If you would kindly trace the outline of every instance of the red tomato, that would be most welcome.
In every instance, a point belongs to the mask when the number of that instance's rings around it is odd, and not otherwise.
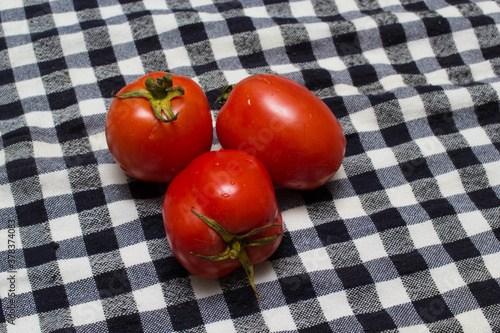
[[[222,147],[242,150],[253,154],[266,166],[274,183],[279,186],[292,189],[310,190],[318,187],[330,180],[340,166],[345,153],[346,141],[341,126],[328,106],[306,88],[287,78],[276,75],[263,74],[246,78],[235,85],[217,117],[216,126],[217,135]]]
[[[281,241],[283,229],[282,218],[270,177],[263,164],[250,154],[236,150],[222,150],[208,152],[198,157],[183,170],[177,176],[169,185],[164,198],[162,211],[165,228],[169,244],[176,258],[190,273],[203,278],[219,278],[243,266],[255,291],[253,279],[253,265],[262,262],[274,253]],[[217,225],[210,225],[214,220]]]
[[[153,72],[142,77],[126,86],[117,93],[118,97],[112,101],[107,115],[105,130],[108,147],[115,160],[125,172],[136,179],[152,182],[169,182],[197,156],[212,149],[213,129],[210,107],[207,98],[198,84],[189,78],[161,72]],[[151,89],[146,91],[146,85]]]

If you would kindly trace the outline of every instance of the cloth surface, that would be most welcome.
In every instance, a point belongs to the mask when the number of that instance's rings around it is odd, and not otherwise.
[[[288,1],[274,0],[224,1],[87,0],[81,1],[8,0],[0,2],[0,266],[0,332],[409,332],[500,332],[500,32],[500,7],[497,1],[437,0],[336,0]],[[161,205],[166,186],[134,180],[121,171],[107,149],[103,126],[113,93],[147,72],[161,70],[193,78],[203,88],[212,106],[222,87],[258,73],[276,73],[290,78],[307,87],[327,104],[343,126],[348,145],[341,169],[330,182],[314,191],[276,190],[287,234],[274,256],[255,268],[257,288],[265,300],[257,301],[242,269],[218,280],[203,280],[187,273],[175,259],[167,243],[161,215]],[[212,150],[221,148],[215,136]]]

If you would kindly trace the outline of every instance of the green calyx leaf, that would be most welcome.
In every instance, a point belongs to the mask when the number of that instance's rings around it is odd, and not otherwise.
[[[191,207],[191,211],[199,218],[222,237],[226,245],[226,249],[221,253],[211,256],[205,256],[191,252],[192,255],[210,261],[219,261],[228,259],[239,260],[243,267],[256,296],[259,300],[263,300],[258,295],[254,280],[254,271],[253,266],[246,252],[245,248],[249,246],[262,246],[273,242],[283,234],[279,233],[274,235],[253,240],[248,239],[260,232],[270,228],[279,226],[279,224],[271,224],[256,228],[245,234],[241,235],[233,234],[229,232],[217,222],[197,212]]]
[[[123,98],[128,98],[143,97],[148,99],[155,115],[157,119],[165,123],[176,120],[178,115],[173,113],[171,106],[171,100],[176,97],[181,96],[185,94],[184,88],[181,86],[173,86],[172,78],[172,74],[166,74],[162,77],[158,77],[156,80],[152,78],[146,79],[145,83],[146,89],[138,89],[129,91],[119,95],[114,95],[114,97]]]
[[[227,85],[222,88],[222,92],[220,96],[216,99],[215,103],[220,107],[222,107],[228,99],[231,92],[235,86],[236,85]]]

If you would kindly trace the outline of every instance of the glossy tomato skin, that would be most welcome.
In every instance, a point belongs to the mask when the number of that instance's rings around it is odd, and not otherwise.
[[[249,77],[241,81],[233,88],[226,102],[219,112],[216,123],[216,132],[222,147],[243,150],[254,155],[266,166],[274,183],[281,187],[302,190],[312,190],[322,185],[331,179],[340,166],[345,153],[346,140],[341,125],[327,105],[303,86],[290,79],[278,75],[262,74]]]
[[[124,171],[134,178],[145,181],[154,182],[168,183],[197,156],[211,149],[213,136],[213,127],[210,107],[207,99],[199,84],[186,77],[172,75],[173,86],[182,86],[185,91],[185,95],[176,97],[171,100],[171,106],[174,113],[178,115],[175,121],[164,123],[156,118],[148,100],[142,97],[126,98],[115,98],[110,105],[106,120],[105,131],[108,147],[115,160]],[[117,96],[125,92],[137,89],[145,88],[145,80],[150,77],[155,79],[164,76],[166,72],[153,72],[142,77],[126,86],[117,93]]]
[[[208,256],[219,254],[225,250],[225,244],[221,236],[213,230],[192,212],[191,208],[199,213],[216,221],[232,234],[244,234],[256,228],[271,224],[279,224],[255,235],[252,239],[272,236],[283,232],[282,218],[270,177],[264,166],[253,156],[245,152],[234,150],[221,150],[206,153],[198,157],[183,170],[169,185],[164,198],[162,211],[165,228],[169,244],[176,258],[190,273],[203,278],[219,278],[242,266],[238,260],[228,259],[221,261],[209,261],[192,255],[192,253]],[[274,253],[281,241],[281,235],[270,244],[246,248],[248,257],[254,265],[265,260]]]

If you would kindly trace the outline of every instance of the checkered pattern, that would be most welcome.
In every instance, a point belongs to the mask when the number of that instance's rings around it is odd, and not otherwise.
[[[0,317],[0,332],[288,332],[500,332],[500,3],[489,0],[378,0],[293,1],[123,0],[32,1],[10,0],[0,2]],[[305,192],[277,189],[287,234],[275,255],[255,268],[257,289],[265,299],[257,302],[242,269],[217,280],[205,280],[189,275],[174,258],[166,240],[161,217],[161,204],[165,186],[137,181],[126,176],[114,162],[107,149],[103,123],[112,93],[143,74],[158,69],[196,79],[213,104],[222,87],[255,73],[278,73],[300,82],[325,101],[342,124],[347,140],[346,158],[333,180],[315,191]],[[8,278],[15,271],[16,326],[8,322]],[[15,235],[15,267],[9,267],[8,239],[11,232]],[[213,149],[221,147],[215,137]]]

